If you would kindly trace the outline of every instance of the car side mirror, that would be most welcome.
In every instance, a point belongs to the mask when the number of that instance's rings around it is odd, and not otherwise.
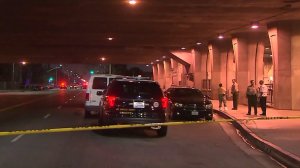
[[[100,96],[103,95],[103,91],[97,91],[96,95]]]
[[[169,97],[170,96],[170,92],[166,91],[164,92],[164,96]]]

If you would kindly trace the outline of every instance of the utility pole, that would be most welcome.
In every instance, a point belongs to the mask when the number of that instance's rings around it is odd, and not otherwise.
[[[109,74],[112,74],[112,67],[110,63],[109,66]]]
[[[14,78],[15,70],[15,63],[13,63],[12,66],[12,82],[14,82]]]

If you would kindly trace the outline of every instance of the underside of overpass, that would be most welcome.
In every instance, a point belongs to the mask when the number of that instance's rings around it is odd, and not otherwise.
[[[232,79],[236,79],[240,85],[241,95],[245,94],[246,87],[251,79],[256,81],[263,80],[270,86],[271,94],[271,103],[276,107],[282,109],[299,109],[300,92],[297,85],[300,81],[300,0],[229,0],[225,1],[221,0],[206,1],[202,0],[190,0],[186,1],[178,0],[137,0],[135,5],[130,5],[127,0],[65,0],[57,1],[49,0],[41,1],[29,0],[25,1],[9,0],[1,0],[0,5],[0,63],[10,63],[24,61],[32,63],[50,63],[109,64],[152,64],[154,79],[159,82],[164,89],[174,85],[190,86],[210,91],[213,98],[217,97],[216,89],[219,83],[223,83],[229,91]],[[241,103],[246,103],[245,96],[241,96]]]
[[[200,42],[205,46],[220,33],[224,34],[226,38],[231,38],[232,34],[254,31],[248,28],[251,22],[259,21],[260,29],[255,32],[267,32],[266,24],[273,21],[298,20],[300,15],[300,5],[298,0],[248,0],[215,0],[211,1],[203,0],[190,0],[186,1],[178,0],[137,0],[137,4],[133,6],[129,5],[127,0],[62,0],[58,1],[48,0],[43,1],[29,0],[24,1],[12,0],[1,0],[0,5],[0,62],[6,63],[24,60],[39,63],[96,63],[102,57],[107,58],[106,63],[129,63],[148,64],[165,55],[165,51],[172,51],[184,47],[188,49],[197,47],[196,43]],[[109,41],[109,37],[115,38]]]

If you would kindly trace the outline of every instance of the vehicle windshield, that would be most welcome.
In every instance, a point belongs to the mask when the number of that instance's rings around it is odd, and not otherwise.
[[[175,90],[171,92],[171,96],[174,97],[202,97],[203,95],[201,91],[196,89],[182,88],[183,89],[179,88],[181,89],[175,89]]]
[[[127,82],[120,81],[122,82],[117,81],[119,82],[112,83],[111,87],[108,90],[108,95],[113,95],[124,98],[148,98],[146,99],[151,98],[158,99],[163,97],[163,94],[161,90],[159,85],[155,83],[143,82]]]

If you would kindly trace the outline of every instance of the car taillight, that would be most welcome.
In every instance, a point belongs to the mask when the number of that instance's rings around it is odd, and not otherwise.
[[[161,100],[162,104],[162,108],[166,109],[168,106],[168,98],[167,97],[163,97]]]
[[[86,93],[86,101],[89,101],[89,93]]]
[[[115,102],[116,98],[115,96],[106,96],[106,99],[107,97],[109,107],[111,108],[115,106]]]

